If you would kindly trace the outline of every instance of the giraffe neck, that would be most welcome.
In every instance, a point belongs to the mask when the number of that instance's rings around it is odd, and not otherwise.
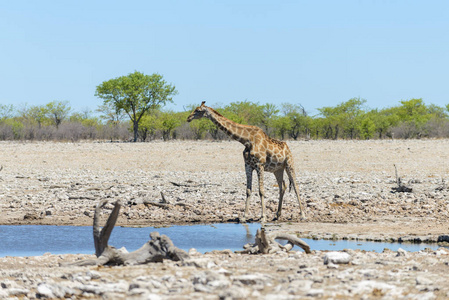
[[[250,143],[249,136],[247,129],[245,125],[239,124],[226,118],[218,113],[214,110],[208,107],[208,112],[209,112],[206,116],[221,130],[234,139],[238,141],[246,146]]]

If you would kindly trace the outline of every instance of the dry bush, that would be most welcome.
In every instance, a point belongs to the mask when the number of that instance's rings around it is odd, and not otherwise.
[[[431,119],[430,121],[425,124],[423,128],[426,133],[426,136],[432,138],[448,138],[449,136],[449,121],[447,120],[443,120]]]
[[[103,140],[118,141],[128,141],[132,139],[132,133],[130,129],[131,129],[129,123],[125,123],[127,124],[109,125],[105,125],[98,128],[97,129],[97,139]]]
[[[14,140],[14,133],[11,126],[10,126],[6,124],[2,123],[1,125],[0,123],[0,140]]]
[[[406,139],[417,138],[421,137],[421,132],[414,123],[410,122],[404,122],[395,127],[391,128],[391,132],[394,137],[394,138],[401,139]]]

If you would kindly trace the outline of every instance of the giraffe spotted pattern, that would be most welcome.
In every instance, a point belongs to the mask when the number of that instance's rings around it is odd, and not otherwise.
[[[293,157],[287,143],[271,138],[259,127],[239,124],[226,118],[212,108],[205,106],[204,100],[201,105],[192,112],[186,120],[190,122],[195,119],[206,118],[210,119],[218,128],[234,139],[243,144],[245,148],[243,152],[247,182],[247,195],[244,215],[240,222],[245,222],[248,212],[252,189],[252,175],[254,170],[257,173],[259,185],[259,193],[262,208],[261,221],[266,222],[265,204],[264,199],[265,195],[263,181],[263,177],[264,171],[274,173],[279,186],[279,201],[277,215],[278,219],[281,214],[283,197],[286,187],[283,177],[285,171],[294,189],[299,206],[301,217],[304,218],[305,214],[299,196],[299,190],[296,179]]]

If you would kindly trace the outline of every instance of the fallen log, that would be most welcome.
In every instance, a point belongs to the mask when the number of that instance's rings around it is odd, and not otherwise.
[[[247,254],[263,254],[274,253],[280,251],[290,251],[295,245],[303,249],[307,254],[311,254],[310,246],[306,243],[297,237],[289,234],[276,232],[269,234],[266,233],[265,228],[261,228],[261,229],[257,231],[254,244],[248,244],[244,246],[245,250],[240,251],[236,251],[236,253]],[[275,241],[277,239],[289,241],[285,246]]]
[[[150,240],[139,249],[130,253],[124,248],[116,249],[115,247],[108,245],[108,241],[117,220],[121,205],[119,201],[114,202],[114,208],[103,228],[100,227],[100,214],[101,210],[109,201],[104,200],[96,206],[93,224],[93,231],[96,259],[88,260],[84,260],[72,263],[62,263],[59,265],[68,266],[109,265],[131,265],[144,264],[152,262],[161,262],[166,259],[181,261],[190,257],[185,251],[174,246],[173,242],[165,235],[161,235],[157,232],[150,233]]]

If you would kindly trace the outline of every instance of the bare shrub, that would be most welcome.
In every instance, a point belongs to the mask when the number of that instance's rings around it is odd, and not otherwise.
[[[1,123],[0,126],[0,140],[13,140],[14,138],[14,133],[11,126],[7,124],[3,123]]]
[[[176,127],[177,134],[177,138],[180,139],[184,140],[186,139],[191,140],[195,139],[195,135],[192,129],[190,128],[189,123],[183,123],[182,125],[177,128]]]
[[[40,128],[37,128],[35,132],[36,132],[35,136],[36,140],[44,140],[42,141],[49,140],[53,140],[56,132],[56,128],[53,126],[44,126]]]
[[[97,129],[97,139],[116,141],[127,141],[131,139],[132,138],[132,134],[130,130],[131,128],[129,123],[124,123],[126,124],[108,125],[104,125]]]
[[[423,128],[426,133],[426,136],[432,138],[448,138],[449,136],[449,121],[444,119],[431,119],[425,124]]]
[[[70,122],[68,123],[62,123],[57,130],[55,138],[58,140],[68,140],[77,141],[83,138],[83,134],[84,128],[81,124],[82,123],[74,123]]]
[[[414,123],[410,122],[404,122],[393,128],[392,127],[391,132],[394,137],[394,138],[403,139],[407,139],[421,137],[421,133],[420,131]]]

